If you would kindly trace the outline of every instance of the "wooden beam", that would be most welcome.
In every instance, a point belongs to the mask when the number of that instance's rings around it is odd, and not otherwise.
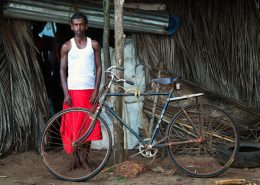
[[[124,8],[129,8],[143,10],[151,10],[155,11],[156,10],[161,11],[166,9],[166,5],[165,4],[161,4],[145,3],[125,3],[124,6]]]

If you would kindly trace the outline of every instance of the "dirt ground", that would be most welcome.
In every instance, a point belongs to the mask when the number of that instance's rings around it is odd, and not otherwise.
[[[183,174],[179,173],[174,167],[168,167],[172,166],[169,162],[160,160],[161,161],[154,161],[151,166],[149,170],[133,178],[125,178],[116,176],[113,172],[107,172],[99,174],[94,178],[86,182],[70,182],[62,181],[57,179],[51,174],[49,172],[42,162],[40,155],[32,152],[27,152],[19,154],[13,154],[1,159],[0,160],[0,185],[70,185],[68,184],[77,185],[81,185],[85,184],[94,185],[104,184],[109,185],[116,185],[120,184],[125,185],[141,184],[164,185],[214,185],[216,180],[227,179],[244,179],[252,184],[260,184],[260,168],[246,169],[248,168],[243,169],[229,168],[228,171],[221,175],[216,178],[196,178],[188,177]]]

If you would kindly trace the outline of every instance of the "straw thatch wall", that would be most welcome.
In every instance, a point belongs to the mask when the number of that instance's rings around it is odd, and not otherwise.
[[[260,59],[260,21],[259,8],[260,0],[229,0],[225,1],[211,0],[204,1],[200,0],[172,0],[167,3],[168,10],[181,18],[181,25],[178,31],[174,35],[172,39],[164,36],[144,34],[135,34],[133,38],[135,40],[137,52],[141,61],[150,69],[151,75],[155,77],[157,74],[155,69],[162,68],[164,71],[183,76],[183,78],[223,95],[246,103],[250,106],[260,109],[260,86],[258,82],[260,75]],[[28,25],[24,21],[10,20],[0,20],[0,110],[0,156],[14,150],[20,151],[32,148],[36,148],[40,131],[47,120],[48,113],[47,96],[44,84],[39,66],[35,59],[35,52],[28,29]]]
[[[48,102],[45,88],[38,62],[36,61],[34,45],[29,29],[29,25],[24,21],[12,20],[5,20],[0,18],[0,79],[0,126],[0,157],[5,154],[12,151],[22,151],[37,147],[38,138],[47,118],[48,112]]]
[[[224,1],[210,0],[206,1],[200,0],[173,0],[168,2],[167,6],[170,12],[180,17],[181,23],[179,30],[174,34],[173,38],[168,38],[164,36],[153,35],[135,34],[134,38],[136,45],[137,52],[141,60],[150,70],[152,77],[158,75],[154,69],[162,68],[164,72],[169,72],[181,76],[185,79],[197,84],[205,88],[235,100],[245,103],[250,107],[260,110],[260,86],[259,82],[260,76],[260,25],[259,0],[230,0]]]

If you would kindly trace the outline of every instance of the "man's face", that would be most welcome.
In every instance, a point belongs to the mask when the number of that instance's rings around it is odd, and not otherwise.
[[[85,19],[80,18],[78,19],[73,19],[72,23],[71,24],[71,29],[75,34],[75,36],[80,36],[78,37],[85,36],[85,31],[86,31],[88,27],[84,20]]]

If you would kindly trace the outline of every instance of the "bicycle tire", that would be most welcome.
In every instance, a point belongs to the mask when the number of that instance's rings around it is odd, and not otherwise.
[[[180,111],[171,121],[168,126],[166,134],[167,138],[167,142],[179,142],[188,141],[199,138],[199,131],[195,132],[196,129],[203,128],[203,133],[205,140],[202,142],[184,143],[167,147],[168,154],[173,162],[180,171],[190,176],[203,178],[214,177],[225,172],[232,163],[237,155],[239,143],[239,136],[236,125],[228,114],[214,105],[202,104],[195,104],[184,108],[185,111]],[[220,156],[218,151],[225,145],[232,146],[227,157],[227,159],[224,164],[219,163]],[[202,120],[203,126],[199,127],[199,120]],[[193,122],[195,126],[193,128],[191,122]],[[187,114],[189,117],[186,116],[186,112]]]
[[[89,110],[81,108],[71,108],[59,112],[52,117],[47,124],[42,136],[41,143],[41,155],[43,159],[44,164],[53,175],[59,179],[69,181],[85,181],[93,177],[99,173],[104,167],[108,161],[112,150],[112,139],[110,130],[107,124],[104,119],[100,115],[98,118],[101,127],[102,133],[102,139],[100,140],[91,141],[91,147],[87,147],[86,143],[81,143],[73,147],[73,153],[69,153],[65,151],[64,144],[62,140],[60,130],[62,119],[66,119],[66,116],[74,116],[69,119],[75,124],[79,119],[79,115],[84,117],[84,121],[91,119]],[[73,165],[69,166],[70,161],[74,161]],[[83,124],[81,119],[81,124]]]

